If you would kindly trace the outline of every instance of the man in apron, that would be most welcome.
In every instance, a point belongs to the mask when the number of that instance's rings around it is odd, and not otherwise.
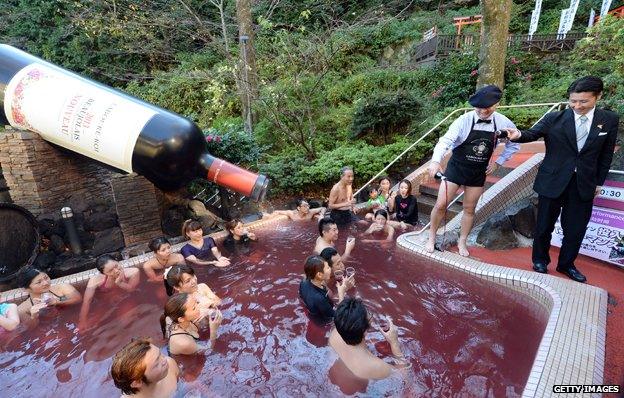
[[[469,256],[466,241],[473,225],[475,209],[479,198],[483,192],[486,176],[494,172],[519,149],[519,144],[507,142],[504,150],[494,164],[490,162],[493,152],[497,144],[497,131],[504,128],[515,128],[513,123],[505,116],[495,111],[503,93],[497,86],[491,85],[479,89],[468,101],[476,109],[466,113],[455,120],[435,147],[429,167],[429,172],[432,179],[440,170],[440,162],[448,149],[452,149],[452,154],[444,173],[445,179],[440,186],[436,203],[431,214],[431,226],[426,251],[434,252],[436,233],[444,217],[447,205],[454,197],[459,187],[463,186],[464,192],[460,236],[458,242],[459,255]]]

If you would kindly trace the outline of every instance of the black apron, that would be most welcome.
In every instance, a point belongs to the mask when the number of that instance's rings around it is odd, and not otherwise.
[[[470,132],[467,138],[460,145],[453,149],[452,154],[444,174],[448,181],[460,185],[472,187],[483,187],[486,179],[486,171],[494,150],[496,143],[496,139],[494,133],[497,129],[494,119],[492,119],[494,128],[494,132],[490,131],[474,130],[475,120],[473,119]]]

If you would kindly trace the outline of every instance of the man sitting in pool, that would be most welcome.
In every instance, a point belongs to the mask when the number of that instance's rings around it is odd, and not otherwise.
[[[390,376],[393,370],[408,367],[409,363],[402,352],[398,339],[397,327],[388,319],[388,330],[383,330],[380,326],[379,330],[389,343],[395,360],[395,365],[388,364],[371,353],[366,344],[364,339],[366,332],[370,327],[368,313],[361,299],[353,298],[346,298],[336,308],[334,319],[335,328],[331,332],[329,339],[329,344],[334,350],[347,368],[358,378],[378,380]]]
[[[325,324],[331,322],[334,316],[334,304],[330,296],[330,292],[326,286],[332,276],[332,271],[326,260],[319,256],[311,256],[306,259],[304,267],[305,279],[299,283],[299,294],[307,309],[312,320],[319,324]],[[353,275],[337,283],[338,303],[342,302],[345,296],[347,290],[355,286],[355,280]]]
[[[340,255],[335,248],[331,247],[327,247],[321,251],[320,256],[328,263],[331,268],[333,272],[340,270],[345,271],[345,266]]]
[[[175,360],[163,354],[148,338],[134,339],[114,355],[111,367],[111,375],[116,387],[122,390],[122,397],[173,397],[176,391],[178,378],[180,372]]]
[[[331,188],[328,205],[332,219],[339,225],[347,225],[358,220],[354,213],[354,206],[357,202],[353,197],[353,190],[352,185],[354,178],[354,173],[352,167],[346,166],[341,169],[341,179]]]
[[[287,216],[290,220],[297,221],[308,221],[318,217],[320,219],[324,216],[326,209],[325,207],[320,207],[311,209],[309,203],[304,199],[299,199],[297,202],[297,206],[296,210],[274,210],[272,214],[263,213],[263,219],[270,218],[277,215],[282,215]]]
[[[313,253],[318,255],[327,247],[335,248],[335,243],[338,237],[338,228],[335,221],[329,217],[325,217],[318,223],[319,235],[320,235],[317,239]],[[350,255],[355,245],[355,238],[347,239],[344,253],[341,257],[345,262]]]

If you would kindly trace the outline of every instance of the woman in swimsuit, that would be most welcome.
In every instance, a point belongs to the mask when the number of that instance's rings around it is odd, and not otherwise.
[[[163,282],[167,288],[165,272],[171,267],[176,264],[184,263],[184,257],[179,253],[171,253],[171,245],[168,239],[164,237],[160,237],[152,240],[148,246],[154,253],[154,257],[148,260],[142,265],[149,282]],[[166,270],[162,273],[158,274],[154,270]],[[169,295],[173,294],[168,291]]]
[[[370,226],[363,234],[369,237],[379,237],[379,235],[386,235],[385,239],[365,239],[361,242],[390,242],[394,240],[395,230],[388,222],[389,217],[387,211],[382,209],[378,209],[374,214],[374,222]]]
[[[37,321],[42,310],[48,312],[53,308],[57,308],[79,303],[82,299],[81,294],[70,284],[64,283],[51,286],[51,280],[47,274],[39,270],[32,267],[28,267],[19,272],[17,279],[18,286],[24,288],[28,293],[28,298],[18,306],[18,312],[21,320],[28,322]]]
[[[205,318],[212,309],[221,304],[221,299],[204,283],[198,284],[196,275],[192,267],[185,264],[179,264],[172,267],[167,274],[167,283],[175,293],[185,293],[191,295],[197,300],[200,310],[200,319]]]
[[[195,322],[200,318],[200,311],[198,303],[194,296],[184,293],[179,293],[169,298],[164,308],[164,312],[160,319],[161,328],[163,335],[168,341],[168,350],[171,355],[182,354],[188,355],[214,348],[216,340],[218,328],[222,321],[222,313],[217,309],[214,310],[209,319],[210,335],[210,346],[203,344],[199,341],[199,330]]]
[[[20,322],[19,316],[16,304],[12,303],[0,303],[0,331],[13,331],[19,326]]]
[[[195,220],[186,220],[183,225],[181,234],[190,240],[180,251],[186,261],[198,265],[213,265],[219,267],[225,267],[231,264],[229,259],[221,254],[213,238],[209,237],[203,237],[202,224]]]
[[[109,255],[102,255],[96,261],[96,268],[101,273],[90,277],[85,290],[84,297],[80,313],[79,322],[83,329],[86,325],[87,316],[89,312],[90,306],[96,290],[109,291],[118,288],[128,292],[134,291],[139,283],[140,279],[140,271],[136,268],[122,268],[120,264],[114,258]]]

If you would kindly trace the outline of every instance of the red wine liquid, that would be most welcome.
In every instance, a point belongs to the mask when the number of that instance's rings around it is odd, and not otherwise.
[[[200,282],[205,282],[225,301],[221,307],[224,319],[214,351],[209,354],[176,359],[182,367],[178,396],[313,396],[336,396],[344,393],[359,396],[453,396],[462,393],[472,396],[505,396],[512,391],[520,395],[525,384],[546,323],[547,314],[529,299],[520,299],[517,293],[413,256],[402,250],[358,243],[347,266],[355,266],[357,286],[347,294],[361,296],[371,310],[382,316],[390,316],[398,329],[401,344],[413,367],[384,381],[369,382],[355,378],[327,345],[328,328],[318,327],[308,321],[298,296],[298,285],[302,277],[305,258],[310,254],[317,236],[314,222],[285,222],[257,231],[259,242],[251,244],[247,253],[232,256],[232,265],[226,268],[195,267]],[[164,345],[158,322],[166,296],[162,284],[145,282],[144,278],[135,294],[97,292],[90,315],[95,327],[86,331],[75,330],[80,306],[61,310],[56,318],[43,319],[36,330],[0,334],[0,389],[4,396],[108,397],[120,395],[109,376],[111,357],[134,336],[150,336],[158,346]],[[377,355],[388,358],[391,350],[379,331],[372,329],[367,334],[368,347]],[[344,249],[344,233],[338,244],[339,251]],[[207,341],[209,331],[203,330],[200,336]]]

